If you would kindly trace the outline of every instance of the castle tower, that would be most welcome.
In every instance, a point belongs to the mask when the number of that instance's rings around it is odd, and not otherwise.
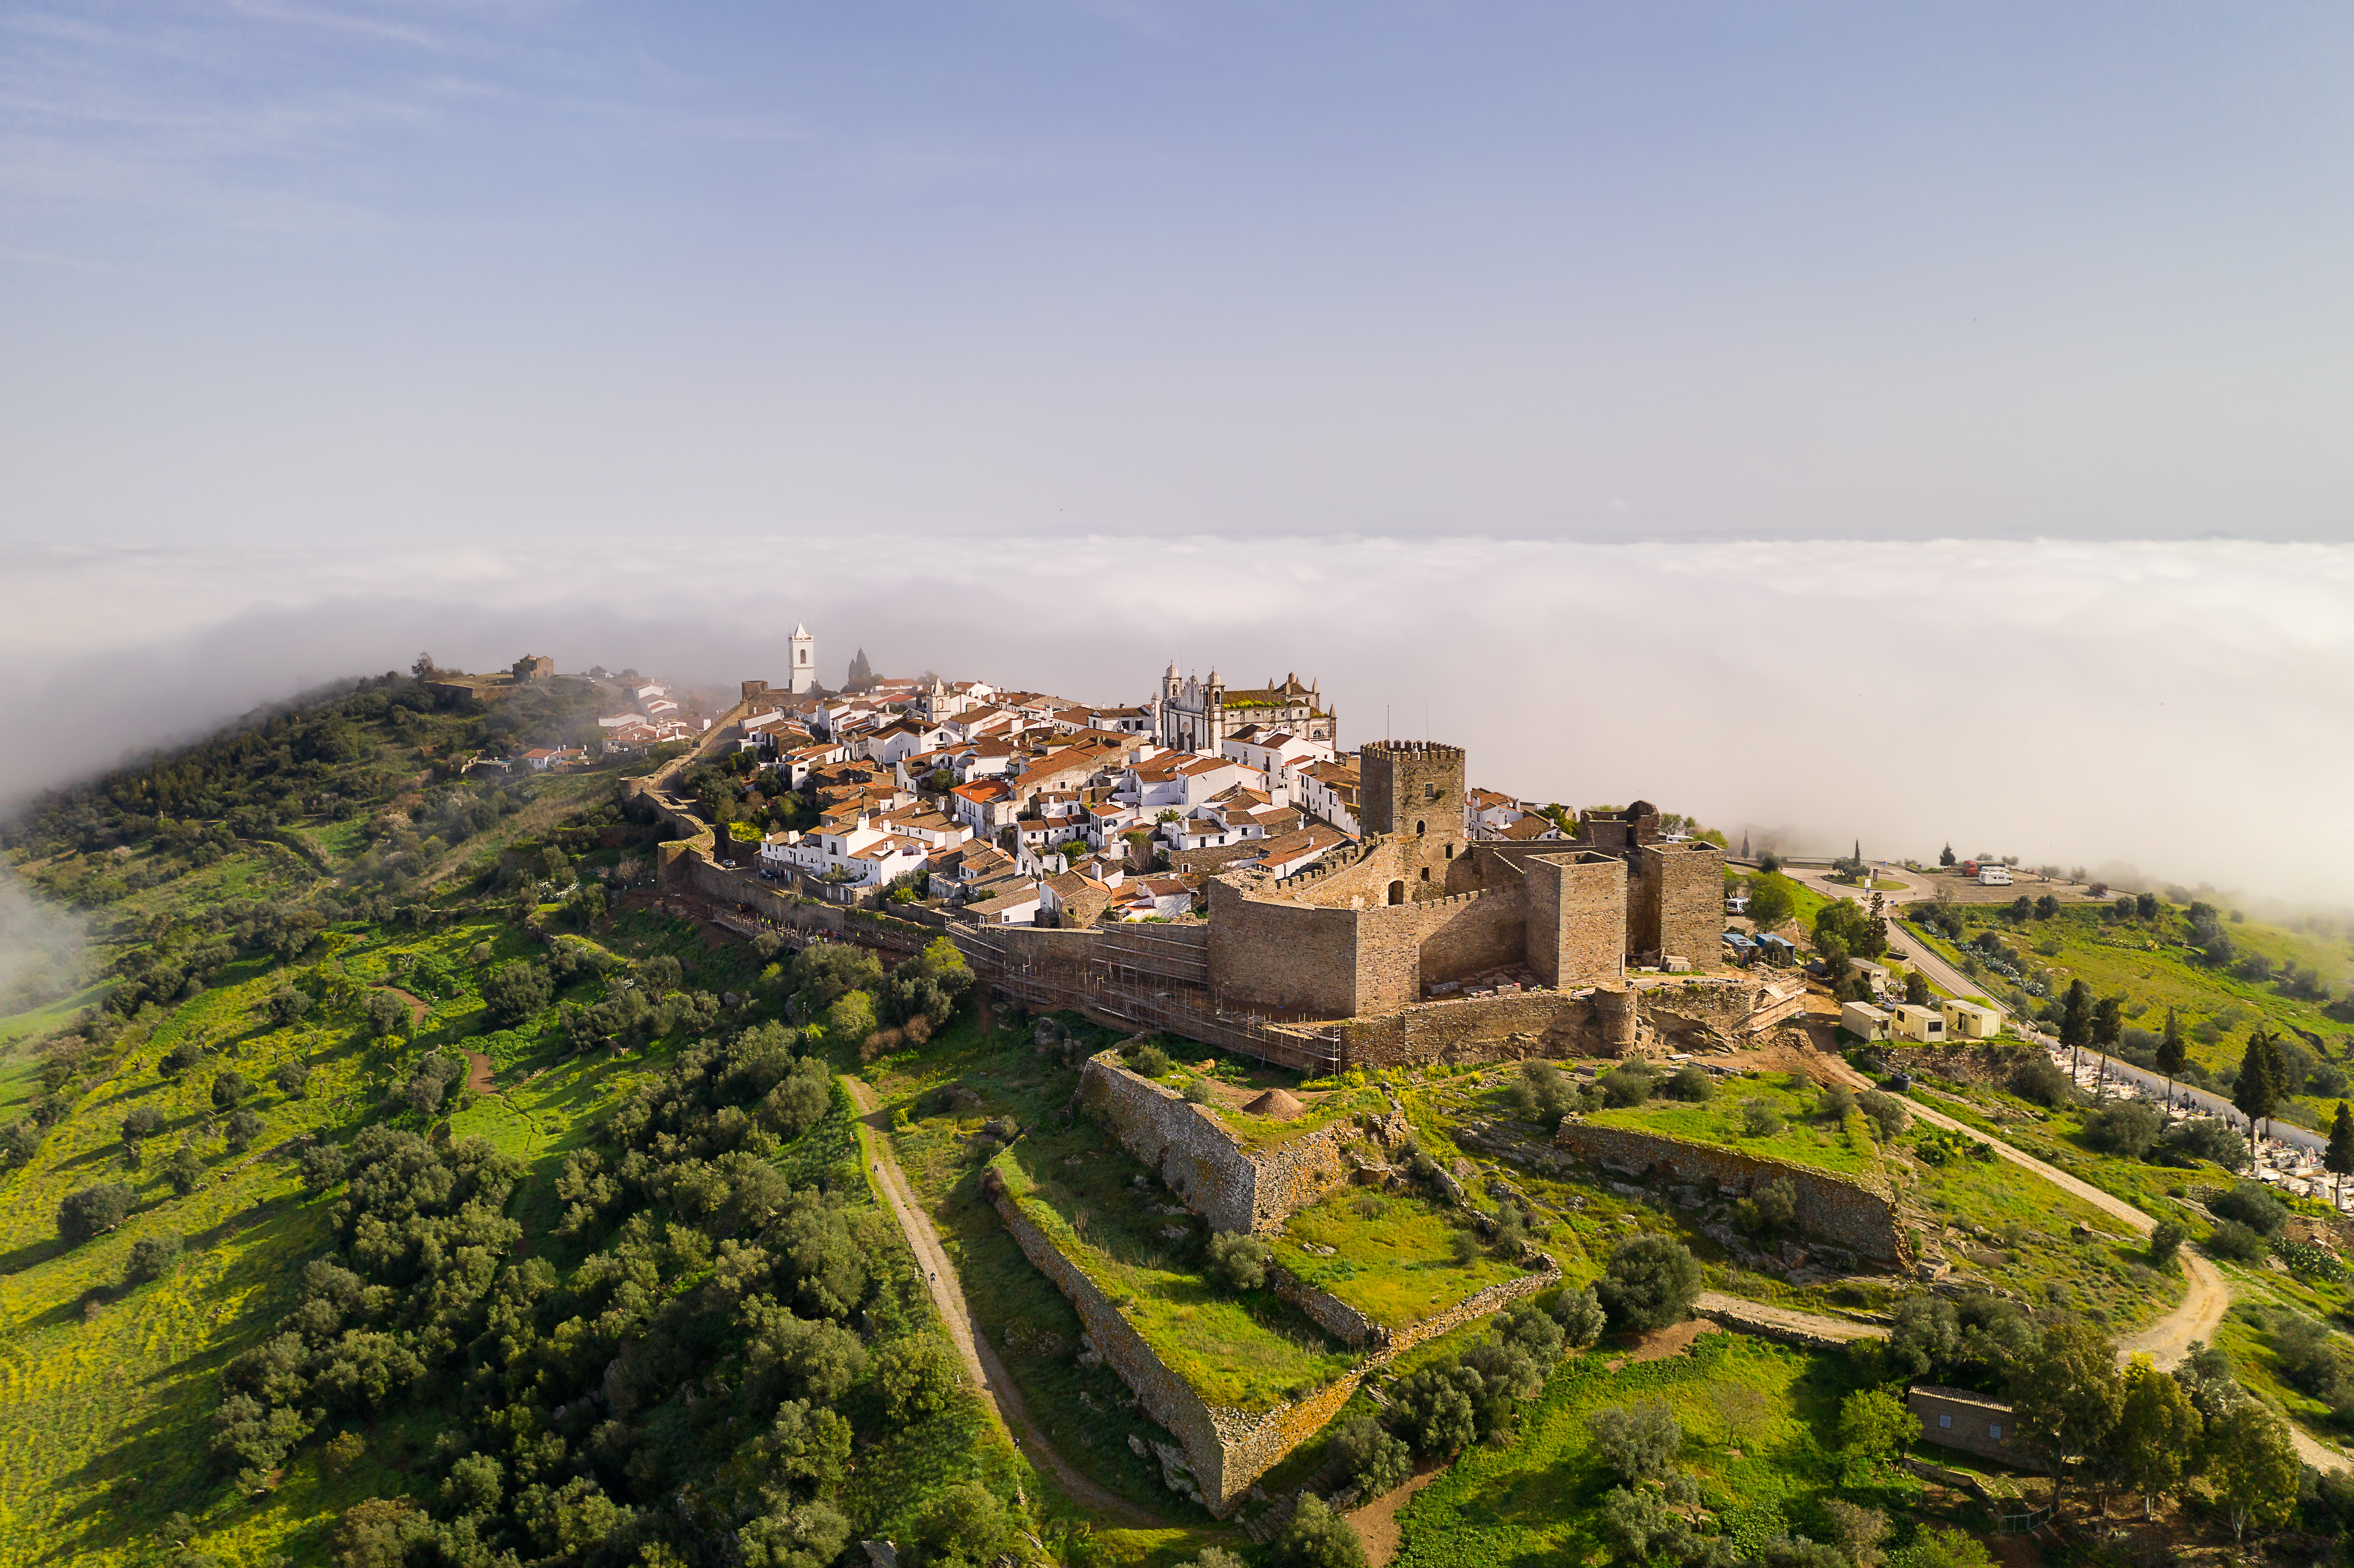
[[[1443,895],[1447,882],[1445,867],[1466,851],[1466,754],[1461,748],[1431,742],[1390,741],[1366,744],[1360,752],[1360,823],[1365,833],[1390,836],[1405,846],[1410,875],[1405,895],[1407,900]]]
[[[804,624],[798,623],[790,639],[790,668],[789,690],[795,694],[807,693],[816,683],[816,672],[813,638]]]

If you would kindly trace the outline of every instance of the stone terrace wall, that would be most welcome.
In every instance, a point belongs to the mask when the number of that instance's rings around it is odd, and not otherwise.
[[[1080,1318],[1094,1348],[1132,1390],[1151,1417],[1176,1436],[1184,1449],[1206,1504],[1222,1518],[1258,1472],[1236,1480],[1228,1476],[1222,1429],[1206,1404],[1185,1381],[1164,1365],[1143,1339],[1082,1269],[1061,1253],[1000,1182],[991,1182],[990,1195],[1002,1220],[1031,1263],[1063,1292]]]
[[[1797,1201],[1797,1223],[1801,1231],[1887,1266],[1902,1266],[1906,1257],[1890,1193],[1863,1181],[1785,1161],[1651,1132],[1565,1119],[1554,1136],[1557,1151],[1626,1172],[1665,1176],[1673,1181],[1711,1183],[1745,1195],[1775,1178],[1791,1181]]]
[[[1005,1226],[1031,1262],[1069,1298],[1096,1350],[1135,1393],[1149,1414],[1179,1439],[1207,1507],[1220,1519],[1228,1515],[1252,1483],[1331,1420],[1349,1400],[1364,1377],[1408,1349],[1540,1293],[1562,1278],[1553,1266],[1486,1287],[1444,1312],[1393,1333],[1381,1330],[1336,1299],[1283,1275],[1301,1295],[1287,1296],[1335,1336],[1360,1345],[1381,1334],[1381,1348],[1341,1376],[1301,1400],[1257,1413],[1209,1406],[1182,1377],[1170,1370],[1084,1270],[1064,1255],[997,1180],[983,1185]],[[1368,1339],[1351,1340],[1341,1326],[1352,1319],[1368,1332]],[[1303,1297],[1321,1302],[1322,1314]]]
[[[1346,1143],[1369,1135],[1381,1144],[1394,1144],[1411,1134],[1401,1117],[1381,1118],[1370,1129],[1346,1118],[1266,1149],[1246,1149],[1212,1111],[1120,1065],[1116,1050],[1090,1057],[1083,1070],[1078,1099],[1084,1111],[1115,1135],[1125,1149],[1163,1180],[1189,1207],[1220,1231],[1246,1231],[1278,1226],[1290,1213],[1351,1180],[1353,1169],[1341,1155]]]

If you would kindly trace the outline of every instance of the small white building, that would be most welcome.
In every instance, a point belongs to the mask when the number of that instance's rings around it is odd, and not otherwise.
[[[2000,864],[1982,863],[1978,873],[1978,883],[1983,886],[2008,886],[2012,885],[2012,878],[2009,868]]]
[[[1867,1042],[1885,1041],[1890,1037],[1891,1013],[1880,1008],[1861,1001],[1850,1001],[1842,1005],[1840,1022],[1841,1028]]]
[[[1918,1004],[1902,1004],[1892,1011],[1890,1022],[1891,1038],[1924,1043],[1943,1043],[1946,1037],[1945,1019],[1935,1009]]]
[[[1890,970],[1882,965],[1864,959],[1850,959],[1851,968],[1864,978],[1876,999],[1885,1000],[1892,993],[1893,977]]]
[[[1944,999],[1939,1005],[1946,1025],[1948,1037],[1972,1039],[1992,1038],[2001,1033],[2002,1016],[1995,1008],[1956,999]]]

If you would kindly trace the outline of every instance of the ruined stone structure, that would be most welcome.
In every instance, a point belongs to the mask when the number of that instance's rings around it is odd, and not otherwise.
[[[1063,1253],[991,1169],[982,1187],[1027,1257],[1066,1296],[1087,1328],[1089,1342],[1137,1394],[1146,1412],[1178,1438],[1204,1504],[1224,1518],[1254,1481],[1337,1414],[1364,1376],[1405,1351],[1544,1290],[1562,1277],[1548,1258],[1521,1277],[1494,1284],[1426,1319],[1394,1329],[1379,1325],[1336,1298],[1278,1269],[1275,1290],[1341,1342],[1369,1352],[1341,1378],[1299,1399],[1260,1412],[1214,1407],[1161,1361],[1148,1341],[1078,1264]],[[1356,1167],[1344,1151],[1352,1141],[1392,1149],[1411,1141],[1412,1128],[1398,1108],[1359,1114],[1262,1149],[1246,1146],[1207,1107],[1196,1105],[1123,1066],[1116,1050],[1089,1057],[1083,1069],[1077,1103],[1193,1210],[1221,1232],[1278,1228],[1288,1214],[1352,1179]]]
[[[1563,1122],[1555,1134],[1554,1149],[1562,1157],[1645,1178],[1712,1186],[1726,1196],[1747,1195],[1769,1181],[1788,1180],[1797,1198],[1796,1226],[1804,1234],[1884,1266],[1902,1267],[1907,1260],[1893,1195],[1884,1184],[1865,1177],[1846,1176],[1796,1163],[1637,1128],[1600,1125],[1572,1118]]]
[[[1025,1213],[1001,1182],[984,1182],[984,1191],[1026,1257],[1069,1298],[1096,1350],[1137,1395],[1147,1414],[1179,1439],[1204,1505],[1218,1518],[1229,1516],[1255,1480],[1321,1428],[1346,1404],[1364,1377],[1407,1350],[1537,1294],[1559,1281],[1559,1271],[1548,1269],[1489,1287],[1442,1312],[1394,1333],[1388,1343],[1339,1378],[1299,1400],[1257,1412],[1212,1407],[1185,1381],[1169,1369],[1099,1287]]]
[[[1368,1141],[1386,1149],[1411,1141],[1411,1128],[1398,1112],[1346,1118],[1266,1148],[1246,1148],[1208,1107],[1197,1105],[1123,1066],[1117,1051],[1105,1051],[1085,1063],[1078,1096],[1080,1107],[1216,1230],[1231,1232],[1278,1229],[1290,1213],[1352,1179],[1354,1168],[1342,1152],[1352,1141]]]

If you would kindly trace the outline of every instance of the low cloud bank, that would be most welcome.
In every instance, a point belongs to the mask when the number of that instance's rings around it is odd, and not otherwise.
[[[79,988],[85,980],[85,930],[80,919],[35,898],[11,870],[0,865],[0,1015],[13,1014],[51,1001]]]
[[[1623,546],[1468,539],[805,539],[557,542],[481,551],[53,551],[15,553],[1,649],[16,675],[0,702],[14,744],[0,754],[0,794],[15,798],[337,675],[404,668],[420,649],[463,668],[500,668],[525,651],[726,686],[749,674],[782,678],[785,634],[806,620],[831,682],[862,645],[881,672],[977,675],[1095,700],[1141,701],[1170,661],[1241,686],[1296,671],[1338,705],[1345,740],[1428,735],[1470,747],[1477,783],[1574,805],[1646,797],[1733,829],[1766,826],[1894,858],[1955,846],[2094,866],[2131,862],[2159,876],[2327,904],[2354,903],[2354,833],[2342,792],[2354,752],[2354,547],[2245,543],[1830,542]]]

